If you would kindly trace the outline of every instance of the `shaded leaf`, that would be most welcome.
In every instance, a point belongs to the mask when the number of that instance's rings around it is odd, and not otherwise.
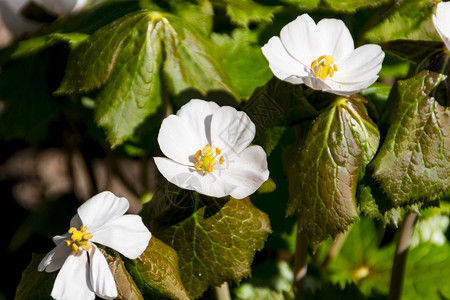
[[[390,107],[384,117],[389,127],[383,144],[372,163],[373,171],[373,177],[379,182],[382,189],[395,205],[411,204],[420,201],[431,201],[437,199],[440,194],[448,190],[450,183],[448,179],[450,175],[450,137],[449,133],[450,108],[441,106],[434,98],[429,96],[431,90],[437,86],[446,76],[428,71],[424,71],[409,79],[398,81],[394,87],[389,99]]]
[[[181,281],[178,265],[178,258],[177,254],[172,248],[153,236],[150,241],[148,246],[144,252],[135,260],[126,260],[126,266],[144,296],[153,299],[189,299],[186,291]]]
[[[285,162],[289,184],[289,199],[287,207],[287,215],[297,214],[299,218],[299,230],[306,232],[314,249],[330,235],[334,237],[339,233],[347,230],[348,226],[358,220],[358,215],[355,196],[358,179],[364,175],[365,166],[370,162],[378,146],[379,140],[379,133],[377,127],[367,115],[361,100],[339,97],[321,113],[314,122],[301,145],[296,147],[291,153],[286,153]]]
[[[42,272],[38,272],[38,265],[45,255],[36,254],[32,253],[32,258],[30,263],[24,271],[22,275],[22,278],[18,286],[16,291],[15,300],[26,300],[33,299],[37,300],[46,299],[52,299],[50,296],[53,285],[56,278],[57,272],[52,273]]]
[[[420,63],[424,58],[428,57],[434,53],[439,52],[444,50],[445,46],[442,42],[428,41],[399,40],[395,40],[387,42],[381,44],[383,50],[391,53],[415,63]]]
[[[256,135],[261,145],[269,156],[276,146],[288,126],[293,125],[301,121],[312,119],[318,115],[318,111],[309,103],[304,95],[301,87],[297,85],[293,85],[273,77],[272,79],[263,86],[256,89],[242,109],[247,113],[254,123],[256,127]]]
[[[197,193],[178,189],[170,185],[160,189],[150,203],[144,216],[153,220],[151,227],[153,233],[176,250],[178,254],[181,279],[191,298],[199,298],[210,286],[219,286],[225,281],[232,281],[239,283],[241,279],[250,275],[252,261],[256,251],[262,248],[267,237],[271,231],[267,215],[253,206],[248,198],[238,200],[231,198],[220,198],[200,197]]]

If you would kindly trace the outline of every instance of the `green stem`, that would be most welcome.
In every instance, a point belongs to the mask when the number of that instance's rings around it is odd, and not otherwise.
[[[224,282],[220,287],[216,286],[214,289],[216,298],[218,300],[231,300],[231,297],[229,287],[227,282]]]
[[[389,293],[388,300],[399,300],[401,297],[402,291],[407,258],[411,241],[411,239],[418,216],[418,214],[414,212],[408,212],[405,217],[401,225],[397,242],[393,265],[391,276],[390,289]]]
[[[322,264],[322,268],[327,268],[328,266],[334,259],[339,253],[343,245],[347,238],[350,228],[348,230],[342,233],[339,233],[334,240],[327,254],[327,255]]]
[[[303,231],[298,230],[296,240],[296,249],[294,259],[294,283],[293,281],[294,292],[296,296],[295,299],[301,299],[308,266],[307,265],[308,243],[307,237]],[[298,225],[300,223],[298,219],[297,221]]]

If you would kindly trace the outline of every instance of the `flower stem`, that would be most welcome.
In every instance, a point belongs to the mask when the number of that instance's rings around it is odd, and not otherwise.
[[[217,300],[231,300],[231,297],[229,287],[227,282],[224,282],[220,287],[216,286],[214,289],[215,295]]]
[[[346,231],[338,234],[335,238],[327,254],[327,255],[322,264],[322,268],[327,268],[329,264],[333,261],[335,257],[337,257],[343,245],[347,238],[350,228]]]
[[[389,293],[388,300],[399,300],[401,296],[402,292],[404,276],[407,258],[411,241],[411,239],[418,216],[418,214],[414,212],[408,212],[405,217],[401,225],[397,242],[393,265],[391,276],[390,289]]]
[[[293,281],[294,292],[296,296],[295,299],[301,299],[301,297],[307,272],[307,267],[308,241],[306,236],[304,232],[300,230],[297,230],[296,245],[296,249],[294,259],[294,283]],[[300,224],[299,220],[297,220],[297,223]]]

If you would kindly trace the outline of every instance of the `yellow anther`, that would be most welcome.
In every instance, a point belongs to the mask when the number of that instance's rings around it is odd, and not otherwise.
[[[86,251],[89,251],[91,247],[90,245],[84,245],[80,247],[82,248],[82,249]]]
[[[71,246],[71,247],[74,252],[78,252],[80,251],[80,247],[85,250],[88,251],[85,249],[90,249],[90,247],[88,244],[89,239],[93,238],[93,234],[91,233],[86,233],[87,227],[83,225],[82,225],[78,231],[75,227],[71,227],[68,232],[71,234],[71,239],[66,239],[65,242],[67,246]]]
[[[194,156],[197,160],[199,159],[202,152],[201,150],[198,150]]]
[[[78,253],[79,252],[79,248],[76,243],[72,243],[71,246],[72,244],[72,250]]]
[[[221,149],[217,148],[213,150],[209,144],[207,144],[202,150],[198,150],[195,154],[194,156],[196,160],[195,162],[194,160],[195,165],[194,166],[196,170],[200,171],[201,168],[204,172],[209,172],[209,173],[213,172],[215,167],[217,164],[216,160],[216,156],[220,155],[221,153]],[[224,160],[224,159],[223,155],[219,160],[218,164],[223,164]]]
[[[336,65],[334,63],[334,59],[332,56],[326,55],[322,55],[312,62],[311,66],[311,70],[314,72],[315,69],[315,77],[323,79],[323,80],[329,77],[331,78],[338,69]]]

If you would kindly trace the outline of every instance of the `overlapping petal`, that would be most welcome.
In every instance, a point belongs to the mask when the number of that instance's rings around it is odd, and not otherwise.
[[[110,221],[103,226],[95,230],[93,234],[92,242],[98,243],[113,249],[130,259],[135,259],[145,250],[151,238],[151,234],[143,223],[141,217],[136,215],[124,215]]]
[[[95,294],[92,288],[89,278],[88,255],[84,252],[80,252],[76,254],[72,254],[67,257],[56,278],[52,291],[51,296],[55,299],[87,300],[95,299]]]
[[[118,294],[116,285],[114,279],[113,275],[109,269],[108,263],[105,257],[95,245],[93,245],[89,251],[89,261],[90,269],[89,267],[90,277],[90,283],[92,287],[95,292],[95,294],[105,299],[112,299],[116,298]]]
[[[176,115],[172,115],[165,119],[159,133],[158,139],[162,151],[167,157],[155,157],[154,161],[161,174],[170,182],[182,188],[195,191],[213,197],[223,197],[229,195],[240,199],[249,196],[267,179],[268,175],[266,156],[264,150],[258,147],[262,153],[256,153],[250,145],[255,136],[255,125],[245,113],[228,106],[220,107],[214,103],[196,99],[184,105]],[[214,156],[211,170],[207,168],[194,167],[195,163],[201,161],[194,155],[200,150],[204,149],[206,143],[210,145]],[[186,140],[187,132],[197,132],[196,138],[189,138],[197,144],[190,144],[179,150],[180,140]],[[247,160],[238,160],[242,154]],[[243,173],[241,178],[237,178],[239,172]],[[234,167],[235,172],[229,171]],[[261,173],[256,175],[255,171]],[[166,134],[171,136],[162,136]]]
[[[129,203],[126,198],[122,198],[116,197],[112,192],[106,191],[96,195],[84,203],[79,207],[77,211],[80,218],[82,222],[82,224],[86,226],[92,231],[121,216],[126,213],[129,207]]]
[[[433,23],[436,29],[442,40],[445,44],[448,50],[450,51],[450,3],[448,2],[439,2],[436,9],[436,14],[432,16]]]
[[[56,245],[41,261],[38,267],[39,271],[53,272],[60,269],[54,284],[52,295],[55,299],[95,299],[95,294],[105,299],[114,299],[118,294],[114,279],[106,259],[95,243],[102,244],[119,252],[131,259],[137,258],[147,248],[151,235],[143,223],[140,216],[132,215],[124,215],[130,206],[127,199],[118,197],[110,192],[102,192],[87,201],[79,207],[77,213],[70,221],[71,228],[68,233],[52,238]]]
[[[377,80],[384,56],[382,49],[377,45],[365,45],[355,49],[352,37],[343,21],[335,19],[323,19],[316,24],[309,15],[303,14],[283,28],[280,33],[280,38],[273,37],[262,47],[262,51],[269,63],[269,67],[277,78],[295,84],[305,84],[312,89],[321,90],[344,96],[356,93],[368,87]],[[332,58],[333,73],[326,71],[325,75],[321,76],[317,69],[325,56]],[[294,61],[303,66],[299,68]]]

